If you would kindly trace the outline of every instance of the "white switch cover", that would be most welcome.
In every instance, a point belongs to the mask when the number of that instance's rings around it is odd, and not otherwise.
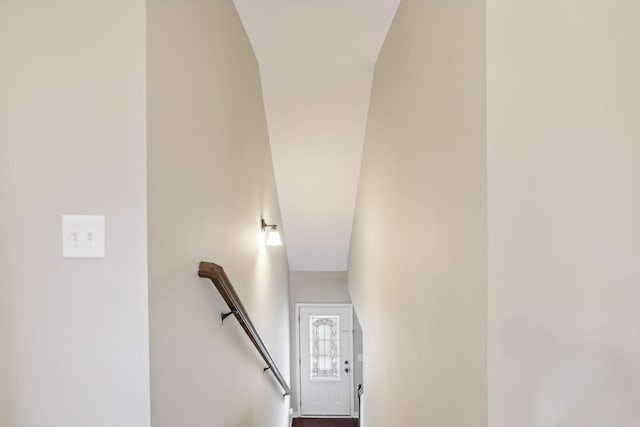
[[[63,215],[62,220],[63,257],[70,258],[105,258],[105,216]]]

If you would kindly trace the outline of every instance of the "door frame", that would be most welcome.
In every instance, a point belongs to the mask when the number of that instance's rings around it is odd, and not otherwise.
[[[300,307],[315,307],[348,308],[350,317],[349,352],[351,367],[349,371],[349,400],[350,416],[355,418],[357,415],[355,411],[354,368],[355,364],[353,360],[354,354],[354,326],[353,305],[349,303],[295,303],[295,340],[296,346],[295,351],[296,375],[297,396],[298,412],[301,417],[314,417],[314,415],[303,415],[301,408],[302,401],[301,384],[301,367],[300,344]],[[344,417],[343,414],[338,416],[324,416],[328,418],[335,417]]]

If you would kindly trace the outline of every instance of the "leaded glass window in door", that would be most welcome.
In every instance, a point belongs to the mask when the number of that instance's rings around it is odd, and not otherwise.
[[[310,316],[310,350],[311,364],[310,375],[312,380],[340,380],[339,360],[340,354],[340,324],[340,316]]]

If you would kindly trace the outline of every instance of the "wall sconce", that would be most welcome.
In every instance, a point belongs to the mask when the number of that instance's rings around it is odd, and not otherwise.
[[[262,232],[266,231],[267,235],[266,241],[266,245],[271,246],[281,246],[282,242],[279,231],[277,229],[277,225],[273,224],[267,224],[265,220],[261,217],[261,228]]]

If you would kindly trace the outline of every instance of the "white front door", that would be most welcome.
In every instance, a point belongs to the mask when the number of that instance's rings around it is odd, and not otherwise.
[[[348,305],[301,305],[299,308],[300,388],[301,415],[351,415],[352,341],[352,307]]]

